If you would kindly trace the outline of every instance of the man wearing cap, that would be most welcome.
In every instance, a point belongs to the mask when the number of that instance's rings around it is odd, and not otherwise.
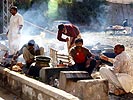
[[[16,11],[18,11],[16,6],[12,6],[10,9],[10,12],[12,15],[10,19],[9,27],[7,33],[7,37],[8,39],[10,52],[8,53],[11,55],[15,54],[19,49],[20,35],[20,30],[22,29],[23,25],[24,21],[23,23],[23,17]]]
[[[34,56],[40,55],[44,55],[44,48],[43,47],[39,47],[35,42],[34,40],[30,40],[28,43],[28,44],[23,45],[23,46],[18,52],[18,56],[22,54],[23,54],[23,57],[26,63],[27,67],[31,67],[30,66],[34,61]]]
[[[68,41],[71,43],[68,43],[68,49],[70,49],[73,45],[74,47],[74,43],[75,39],[80,37],[81,39],[80,31],[79,30],[75,25],[71,24],[60,24],[62,25],[58,25],[58,33],[57,38],[59,41],[68,42]],[[63,34],[69,37],[70,37],[70,41],[69,38],[64,39],[63,37],[62,39],[62,36]]]

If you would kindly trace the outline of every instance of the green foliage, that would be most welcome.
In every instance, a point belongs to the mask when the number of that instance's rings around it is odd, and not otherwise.
[[[100,5],[102,5],[106,3],[104,0],[85,0],[82,2],[76,2],[76,1],[71,4],[72,5],[68,5],[67,11],[68,19],[73,22],[84,23],[85,23],[89,24],[91,20],[91,18],[97,19],[96,18],[98,14],[99,13],[101,12]]]
[[[130,7],[133,8],[133,3],[132,4],[131,2]]]
[[[100,7],[101,5],[106,4],[106,0],[83,0],[83,2],[77,2],[77,0],[57,0],[58,2],[58,12],[56,14],[58,13],[58,15],[56,19],[67,19],[71,21],[72,22],[77,23],[81,23],[90,24],[91,22],[91,18],[96,19],[100,12],[101,13],[102,13],[104,9]],[[30,8],[33,4],[37,4],[34,6],[38,9],[39,9],[38,7],[40,6],[37,6],[43,4],[43,2],[49,3],[48,2],[50,1],[48,0],[14,0],[14,5],[15,5],[20,9],[24,9],[26,10]],[[1,5],[0,5],[1,8],[3,6]],[[0,3],[2,4],[2,0]],[[1,9],[0,11],[2,11]],[[131,5],[132,7],[132,4]]]
[[[102,13],[104,9],[101,9],[100,6],[104,4],[106,4],[106,0],[83,0],[83,2],[77,2],[77,0],[58,0],[59,10],[58,8],[59,15],[57,17],[58,20],[58,17],[61,18],[65,17],[66,18],[72,22],[79,23],[83,23],[90,24],[91,22],[91,18],[96,19],[99,13]],[[36,3],[41,4],[43,2],[47,2],[48,4],[49,0],[15,0],[15,3],[18,7],[19,8],[27,9],[32,6],[32,4]],[[59,8],[60,10],[60,8],[66,11],[66,15],[64,11],[60,12]]]
[[[0,8],[3,8],[2,7],[2,3],[3,5],[2,0],[0,0]],[[1,9],[0,12],[1,14],[3,10]]]
[[[28,9],[30,6],[32,2],[32,0],[14,0],[14,5],[15,5],[20,9]]]

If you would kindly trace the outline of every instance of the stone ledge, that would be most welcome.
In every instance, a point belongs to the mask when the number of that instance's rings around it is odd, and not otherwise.
[[[45,100],[52,98],[54,100],[78,100],[80,99],[64,91],[50,86],[38,81],[33,79],[26,76],[13,71],[10,71],[10,70],[6,68],[0,67],[0,76],[1,74],[4,79],[4,82],[3,81],[3,79],[0,79],[0,83],[1,82],[5,83],[7,83],[3,85],[4,89],[6,87],[10,88],[10,90],[14,93],[18,94],[18,93],[15,93],[19,91],[20,92],[19,94],[21,94],[20,96],[25,100],[27,98],[29,100],[38,100],[38,98],[41,98],[41,100]],[[19,90],[17,91],[15,90]]]

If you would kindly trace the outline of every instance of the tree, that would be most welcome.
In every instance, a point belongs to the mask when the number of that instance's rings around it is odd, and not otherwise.
[[[73,22],[83,23],[90,24],[91,22],[91,18],[96,19],[99,13],[101,13],[101,11],[100,6],[106,3],[106,1],[104,0],[83,0],[83,2],[77,2],[75,1],[71,3],[73,4],[67,4],[67,13],[68,19],[72,21]]]

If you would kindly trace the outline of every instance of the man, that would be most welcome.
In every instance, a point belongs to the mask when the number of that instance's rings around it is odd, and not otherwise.
[[[23,55],[23,57],[26,63],[26,66],[29,68],[32,63],[34,62],[34,57],[38,55],[44,55],[44,48],[43,47],[39,47],[35,42],[34,40],[30,40],[29,39],[28,44],[24,44],[22,48],[17,52],[17,54],[19,57],[22,53]]]
[[[85,71],[87,71],[91,76],[91,72],[92,74],[94,67],[95,69],[96,63],[96,59],[95,61],[94,56],[87,48],[83,47],[83,39],[79,38],[78,37],[75,41],[75,47],[71,48],[70,53],[70,62],[69,66],[70,70]]]
[[[119,44],[115,45],[114,50],[114,51],[116,55],[117,56],[113,59],[111,58],[109,58],[105,56],[104,55],[100,56],[100,58],[106,61],[112,62],[113,63],[113,67],[105,66],[106,67],[101,67],[100,70],[101,76],[109,81],[109,85],[110,91],[111,92],[117,95],[120,95],[125,93],[129,93],[131,90],[133,86],[133,66],[131,62],[131,60],[129,56],[125,51],[125,49],[124,45]]]
[[[75,39],[80,37],[81,39],[80,31],[79,30],[75,25],[71,24],[60,24],[62,25],[58,25],[58,33],[57,38],[59,41],[68,42],[68,41],[71,43],[68,43],[68,49],[69,49],[74,46],[74,43]],[[70,41],[69,38],[64,39],[63,37],[62,39],[62,36],[63,34],[69,37],[70,37]]]
[[[128,25],[128,19],[125,19],[122,24],[124,26],[122,27],[127,27]]]
[[[22,53],[23,55],[23,57],[26,63],[26,64],[23,68],[23,72],[27,75],[34,76],[35,77],[39,77],[39,72],[41,68],[42,67],[37,66],[35,63],[35,56],[42,55],[44,55],[44,48],[43,47],[39,47],[35,42],[34,40],[29,40],[27,44],[24,44],[20,50],[18,52],[17,50],[16,56],[16,60]]]
[[[122,24],[125,30],[124,33],[128,33],[128,34],[132,33],[132,27],[129,26],[128,19],[125,19]]]
[[[12,6],[10,9],[10,12],[12,15],[10,19],[9,28],[7,34],[8,39],[9,43],[9,55],[13,55],[14,54],[18,51],[19,47],[20,39],[20,30],[22,29],[23,25],[23,17],[16,11],[18,11],[16,6]]]

